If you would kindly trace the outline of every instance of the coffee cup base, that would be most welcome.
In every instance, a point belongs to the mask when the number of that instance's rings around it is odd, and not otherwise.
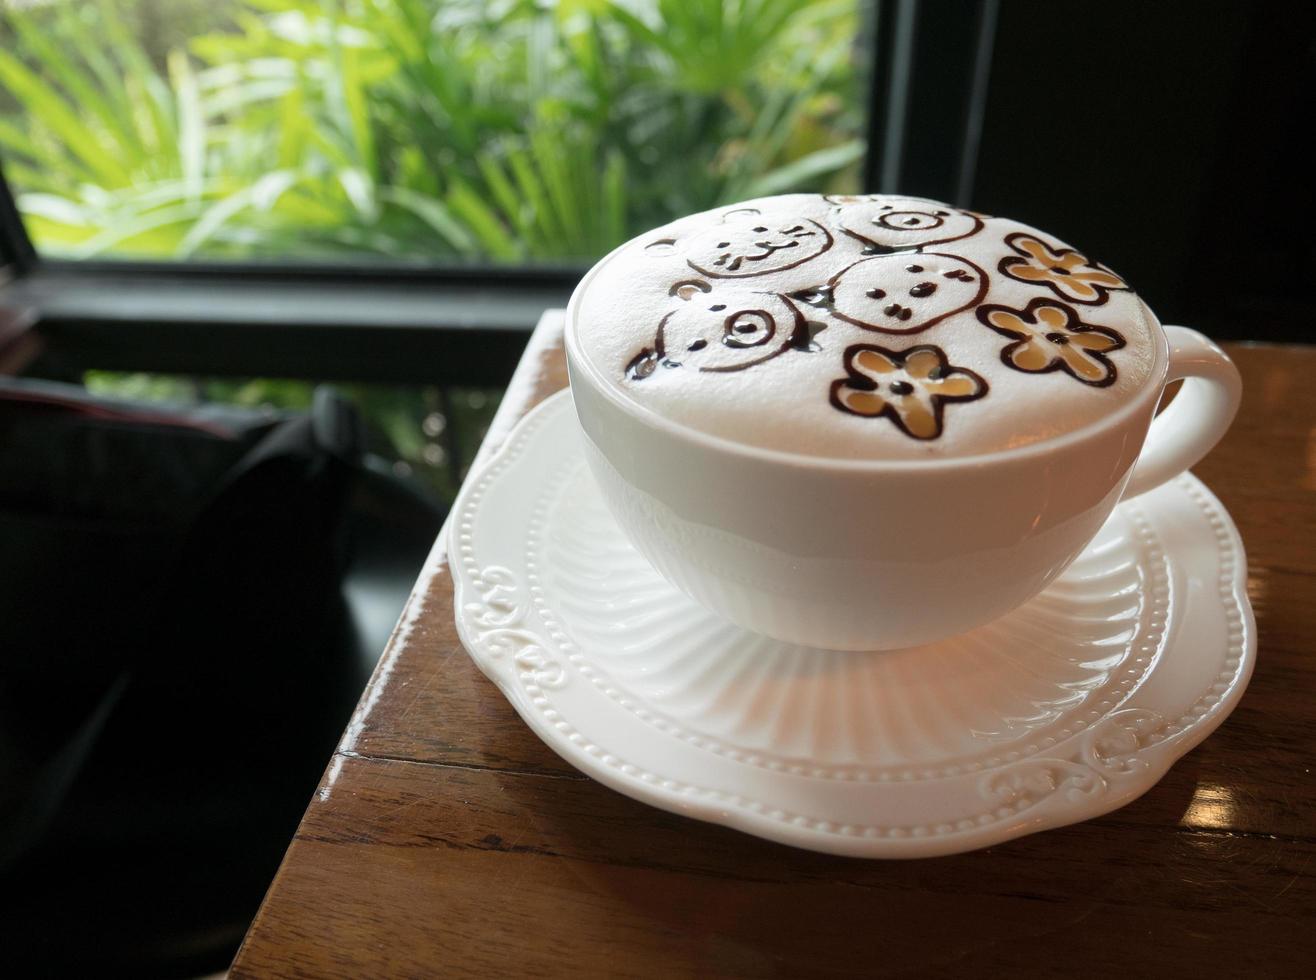
[[[961,852],[1105,813],[1143,793],[1227,716],[1243,693],[1255,658],[1255,629],[1245,590],[1246,564],[1239,538],[1225,510],[1196,479],[1186,475],[1118,507],[1082,554],[1046,589],[1010,614],[968,633],[919,647],[878,653],[848,653],[791,646],[739,628],[702,608],[658,575],[621,532],[588,469],[569,397],[555,396],[525,419],[493,458],[469,479],[453,511],[448,550],[456,591],[456,620],[464,646],[541,739],[586,774],[643,802],[796,846],[863,857],[916,857]]]

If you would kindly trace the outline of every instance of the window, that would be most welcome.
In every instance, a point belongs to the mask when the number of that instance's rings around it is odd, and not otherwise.
[[[48,257],[451,263],[582,262],[671,217],[751,196],[805,188],[856,190],[864,151],[867,31],[862,0],[177,0],[0,0],[0,155],[28,233],[39,252]]]
[[[616,243],[675,216],[755,195],[796,190],[897,189],[948,198],[963,190],[975,85],[997,3],[854,0],[0,0],[0,284],[0,305],[33,310],[46,352],[27,370],[137,396],[238,400],[293,406],[308,397],[310,379],[343,383],[400,460],[448,497],[475,447],[484,405],[492,405],[542,310],[564,304],[586,266]]]

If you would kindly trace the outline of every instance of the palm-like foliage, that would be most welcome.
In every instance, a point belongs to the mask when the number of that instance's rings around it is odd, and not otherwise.
[[[757,193],[844,182],[861,150],[852,58],[858,0],[651,0],[647,2],[486,0],[232,0],[231,24],[193,38],[184,50],[150,52],[123,26],[124,0],[94,0],[24,10],[0,8],[0,33],[13,36],[0,56],[0,152],[34,237],[43,249],[76,256],[109,253],[214,257],[371,255],[400,259],[560,260],[595,256],[627,236],[681,213]]]

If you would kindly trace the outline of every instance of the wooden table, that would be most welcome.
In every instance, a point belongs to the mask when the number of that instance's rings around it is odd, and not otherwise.
[[[1316,658],[1310,656],[1316,631],[1316,348],[1232,345],[1247,388],[1243,409],[1226,440],[1195,470],[1230,509],[1247,546],[1260,646],[1255,676],[1237,712],[1144,797],[1103,818],[961,856],[908,862],[862,861],[801,851],[649,808],[583,777],[540,743],[466,655],[454,632],[451,584],[441,547],[436,549],[312,801],[233,967],[233,976],[796,976],[826,974],[1041,975],[1298,976],[1316,968]],[[499,441],[516,418],[566,383],[558,317],[550,315],[535,333],[484,449]]]

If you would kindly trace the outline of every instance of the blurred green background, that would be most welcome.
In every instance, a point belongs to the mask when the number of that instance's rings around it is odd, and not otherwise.
[[[750,196],[799,188],[850,189],[862,150],[863,108],[857,76],[858,0],[650,0],[646,2],[490,0],[3,0],[0,52],[0,150],[32,238],[50,255],[173,258],[370,257],[408,261],[473,259],[503,261],[587,259],[671,217]]]
[[[682,214],[753,196],[799,189],[853,191],[864,147],[868,4],[857,0],[0,0],[0,158],[31,237],[41,253],[51,257],[420,263],[586,263],[625,239]],[[455,444],[428,435],[461,399],[427,390],[352,386],[351,392],[402,459],[448,496],[452,489],[433,461]],[[101,373],[90,379],[101,392],[247,400],[295,408],[309,397],[304,382],[142,378]],[[475,419],[459,425],[478,432],[479,416],[496,394],[481,392]]]

